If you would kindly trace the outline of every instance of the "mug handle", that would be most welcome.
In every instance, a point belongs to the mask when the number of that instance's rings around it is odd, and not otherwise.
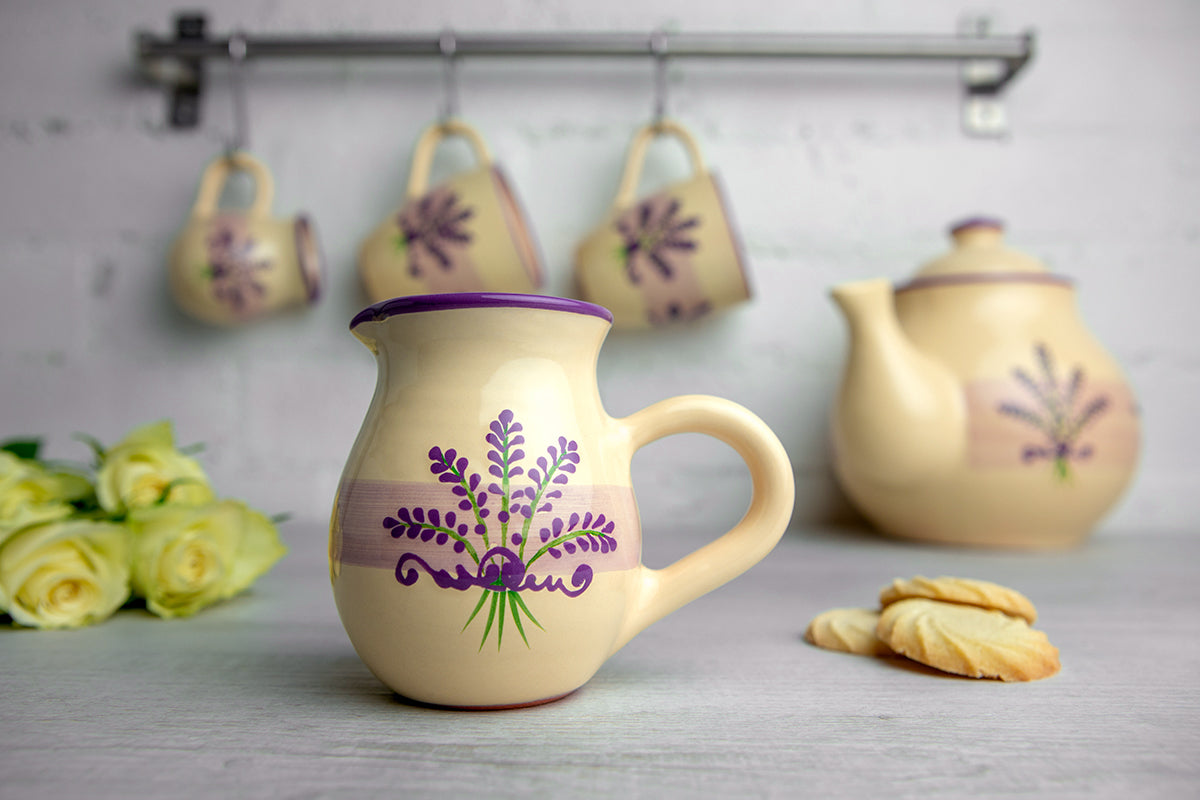
[[[704,171],[704,164],[699,147],[690,133],[678,123],[670,120],[661,120],[638,129],[630,145],[623,174],[613,206],[614,211],[624,210],[634,204],[648,145],[652,140],[661,135],[671,135],[678,139],[686,149],[694,173],[698,174]]]
[[[415,144],[406,195],[409,200],[419,197],[426,193],[433,160],[437,146],[442,139],[452,136],[458,136],[467,140],[481,165],[489,165],[493,162],[491,155],[481,135],[471,126],[461,120],[449,119],[431,125],[424,131]]]
[[[680,433],[704,433],[732,446],[748,465],[752,481],[751,505],[736,526],[713,541],[658,571],[642,565],[636,592],[612,652],[619,649],[647,626],[743,573],[766,556],[786,531],[793,511],[795,486],[791,463],[780,441],[761,419],[741,405],[720,398],[703,395],[684,395],[661,401],[616,422],[623,428],[630,446],[629,455],[645,445],[669,435]]]
[[[265,216],[269,214],[273,203],[274,189],[273,179],[268,169],[262,162],[243,151],[235,151],[213,160],[204,171],[192,212],[192,216],[210,216],[216,211],[222,190],[231,172],[245,172],[251,176],[255,184],[255,197],[249,209],[250,215]]]

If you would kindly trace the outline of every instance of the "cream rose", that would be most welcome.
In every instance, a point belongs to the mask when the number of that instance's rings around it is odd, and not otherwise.
[[[246,589],[287,552],[273,523],[260,513],[250,509],[239,501],[228,500],[200,506],[164,505],[137,509],[130,514],[128,522],[133,533],[132,584],[134,593],[145,598],[149,609],[162,617],[188,616],[216,602],[230,597]]]
[[[92,494],[91,484],[82,476],[70,473],[49,471],[37,462],[19,458],[8,452],[0,451],[0,545],[10,535],[21,528],[37,523],[65,517],[74,512],[71,502],[84,499]]]
[[[130,595],[129,534],[123,527],[114,523],[75,519],[48,522],[23,528],[11,534],[0,546],[0,609],[8,613],[20,625],[38,628],[76,628],[104,620],[120,607]]]
[[[198,505],[212,501],[214,496],[206,474],[197,462],[176,450],[171,423],[164,420],[136,428],[120,442],[103,453],[97,475],[96,493],[101,507],[109,513],[120,514],[136,508],[151,506],[162,500],[171,503]]]

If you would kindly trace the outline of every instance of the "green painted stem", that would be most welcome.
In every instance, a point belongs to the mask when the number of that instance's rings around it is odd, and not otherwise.
[[[550,466],[530,507],[531,513],[523,524],[521,533],[522,541],[518,556],[523,559],[525,547],[528,540],[533,518],[536,514],[546,488],[551,485],[551,478],[558,470],[566,454],[565,448],[557,459]],[[526,566],[533,563],[537,556],[536,554],[533,560],[529,561]]]
[[[444,461],[441,463],[446,464],[450,473],[459,479],[459,484],[466,492],[467,497],[471,505],[474,517],[478,526],[484,527],[484,532],[482,538],[485,551],[490,549],[489,538],[487,532],[487,527],[480,513],[475,494],[471,489],[466,478],[452,463],[448,464]],[[479,560],[472,549],[473,559],[478,563]]]
[[[442,526],[432,526],[422,523],[417,523],[421,528],[438,532],[445,533],[450,537],[464,545],[465,550],[477,565],[480,561],[476,551],[468,540],[453,530]],[[487,544],[485,539],[485,546]]]
[[[589,529],[574,532],[566,536],[554,539],[542,546],[526,564],[527,568],[531,567],[535,562],[551,548],[560,546],[565,542],[586,535],[594,535],[605,539],[610,538],[610,535],[597,530]]]

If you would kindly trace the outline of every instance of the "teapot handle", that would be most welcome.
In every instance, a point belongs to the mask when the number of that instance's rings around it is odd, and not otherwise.
[[[743,573],[766,556],[784,534],[793,512],[795,485],[790,461],[780,441],[761,419],[747,409],[731,401],[704,395],[684,395],[661,401],[616,422],[625,430],[630,446],[629,456],[642,446],[675,433],[706,433],[733,447],[746,462],[753,482],[750,506],[736,526],[716,539],[661,570],[640,566],[640,580],[615,645],[613,653],[647,626]]]
[[[491,165],[492,158],[486,143],[476,129],[461,120],[449,119],[431,125],[424,131],[415,144],[406,196],[409,201],[423,195],[427,192],[430,173],[437,146],[445,137],[458,136],[467,140],[481,165]]]
[[[688,131],[679,123],[669,120],[661,120],[638,129],[630,145],[623,174],[613,206],[615,212],[623,210],[634,205],[644,163],[647,148],[651,141],[661,135],[672,135],[680,141],[687,152],[694,173],[698,174],[704,172],[704,163],[698,144]]]
[[[202,175],[196,199],[192,211],[192,216],[211,216],[217,209],[221,193],[231,172],[245,172],[251,176],[255,184],[255,197],[248,211],[251,215],[264,216],[269,214],[273,203],[274,193],[274,183],[270,172],[262,162],[243,151],[233,151],[214,160],[209,164]]]

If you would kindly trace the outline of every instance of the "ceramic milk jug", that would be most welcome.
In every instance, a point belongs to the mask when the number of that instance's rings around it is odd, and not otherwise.
[[[1002,224],[990,219],[972,219],[952,228],[952,252],[925,265],[910,282],[896,287],[881,279],[844,284],[831,291],[849,327],[849,352],[832,418],[835,472],[847,495],[880,530],[900,537],[994,547],[1045,548],[1066,546],[1081,541],[1122,494],[1135,471],[1141,429],[1136,401],[1119,367],[1094,339],[1078,316],[1072,282],[1004,244]]]
[[[518,706],[550,701],[581,687],[609,656],[647,625],[743,572],[770,552],[789,523],[795,490],[786,451],[764,423],[745,408],[722,399],[695,395],[670,398],[620,420],[607,415],[601,403],[595,373],[599,348],[612,323],[609,311],[586,302],[531,295],[458,293],[400,297],[379,303],[358,314],[350,328],[379,361],[377,389],[344,470],[331,520],[330,559],[334,598],[350,640],[368,667],[399,695],[425,703],[465,708]],[[749,510],[733,529],[661,571],[642,567],[639,518],[629,475],[632,453],[647,443],[680,431],[707,433],[731,445],[749,465],[753,488]]]

